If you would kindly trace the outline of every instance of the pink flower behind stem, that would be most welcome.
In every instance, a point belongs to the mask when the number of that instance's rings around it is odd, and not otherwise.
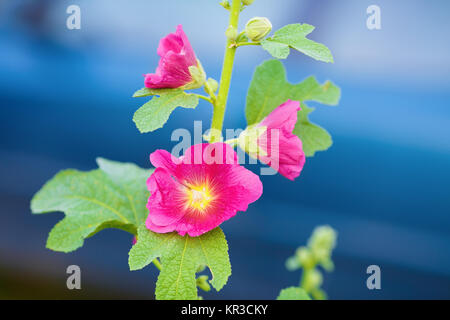
[[[251,126],[246,130],[254,133],[245,133],[249,136],[244,138],[242,143],[247,151],[252,156],[259,159],[263,163],[268,165],[285,177],[292,180],[298,177],[305,163],[305,156],[300,138],[292,133],[297,122],[298,112],[300,109],[300,102],[296,101],[288,100],[279,106],[258,124]],[[248,143],[255,144],[252,149],[248,150]],[[254,141],[246,141],[245,138],[249,139]]]
[[[181,24],[177,28],[175,33],[172,33],[161,39],[158,47],[157,52],[160,57],[159,63],[155,73],[145,75],[145,87],[156,89],[161,88],[176,88],[183,87],[192,88],[199,87],[202,85],[196,81],[199,79],[194,79],[191,71],[196,67],[201,73],[203,71],[199,62],[198,61],[186,35],[183,30]]]
[[[185,155],[179,158],[174,157],[168,152],[164,150],[157,150],[150,155],[150,161],[157,168],[147,181],[148,188],[151,193],[147,206],[149,213],[146,222],[147,228],[155,232],[164,233],[175,231],[182,235],[198,236],[211,230],[235,215],[239,211],[246,211],[249,204],[257,200],[262,195],[262,184],[258,176],[245,168],[239,165],[236,152],[229,145],[222,143],[198,144],[187,149]]]

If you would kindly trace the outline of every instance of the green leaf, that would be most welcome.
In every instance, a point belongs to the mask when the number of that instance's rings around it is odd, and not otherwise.
[[[161,95],[172,92],[179,89],[152,89],[145,87],[144,88],[137,90],[133,95],[133,97],[144,97],[156,95]]]
[[[314,30],[313,26],[306,24],[290,24],[282,28],[275,32],[274,36],[263,40],[261,43],[262,47],[274,57],[278,59],[285,59],[289,54],[289,48],[292,48],[305,54],[317,60],[327,62],[333,62],[333,57],[329,49],[324,45],[311,40],[305,37]]]
[[[138,242],[132,248],[129,253],[129,260],[130,270],[137,270],[142,269],[159,256],[161,259],[161,263],[163,267],[158,278],[156,286],[156,298],[160,300],[185,299],[197,299],[196,273],[199,267],[203,265],[207,265],[211,272],[213,278],[211,281],[212,286],[218,291],[222,289],[231,274],[231,267],[228,255],[228,246],[224,234],[220,228],[215,229],[198,237],[181,236],[176,233],[161,234],[152,232],[143,225],[138,228]]]
[[[198,104],[199,101],[196,95],[186,93],[179,89],[172,89],[165,92],[159,96],[155,96],[135,112],[133,120],[140,131],[142,133],[150,132],[162,127],[167,121],[170,115],[176,107],[191,108],[195,108]]]
[[[310,121],[308,115],[315,109],[306,106],[305,104],[302,104],[302,109],[299,113],[299,117],[296,125],[293,132],[295,134],[302,140],[303,146],[304,151],[306,156],[314,156],[315,152],[320,151],[324,151],[331,147],[333,142],[330,134],[323,128],[311,122]]]
[[[261,46],[267,51],[275,58],[280,59],[285,59],[289,56],[290,50],[290,46],[283,43],[282,43],[270,40],[271,39],[265,39],[261,42]]]
[[[328,105],[334,105],[338,104],[340,97],[340,89],[330,81],[327,81],[322,85],[312,76],[297,84],[292,84],[287,81],[286,74],[283,64],[277,60],[268,60],[256,68],[253,78],[248,91],[246,105],[246,116],[248,125],[256,124],[261,121],[273,111],[277,107],[289,99],[302,102],[302,110],[299,111],[297,124],[294,133],[299,136],[303,143],[303,147],[304,151],[307,156],[313,156],[316,151],[325,150],[331,146],[332,142],[331,137],[327,131],[315,124],[311,123],[308,116],[314,109],[307,107],[304,101],[313,101]]]
[[[97,163],[100,169],[109,176],[109,177],[116,185],[120,186],[128,201],[133,212],[132,220],[136,231],[141,222],[145,220],[148,214],[147,203],[149,196],[149,192],[146,185],[146,182],[154,170],[152,169],[143,169],[132,163],[122,163],[101,158],[97,158]]]
[[[290,287],[282,290],[277,298],[277,300],[311,300],[310,296],[307,293],[304,289],[297,287]]]
[[[106,228],[117,228],[136,234],[137,228],[145,219],[147,212],[145,205],[149,195],[145,184],[152,171],[142,169],[132,164],[115,162],[99,158],[98,162],[101,169],[84,172],[73,170],[65,170],[60,172],[43,186],[41,190],[34,196],[31,202],[31,211],[36,214],[60,211],[65,213],[65,218],[56,224],[50,233],[47,242],[47,248],[57,251],[68,252],[75,250],[83,245],[84,239]]]

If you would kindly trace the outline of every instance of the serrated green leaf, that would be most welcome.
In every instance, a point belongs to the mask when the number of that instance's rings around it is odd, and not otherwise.
[[[146,206],[149,195],[149,192],[146,186],[146,181],[154,170],[152,169],[144,169],[139,167],[133,163],[123,163],[105,159],[103,158],[97,158],[97,163],[100,169],[109,176],[109,177],[116,185],[120,186],[127,198],[133,212],[133,216],[132,220],[136,230],[139,225],[146,219],[148,212]]]
[[[138,228],[138,241],[132,248],[129,253],[129,260],[130,270],[137,270],[142,269],[159,256],[161,259],[161,263],[163,267],[158,278],[156,286],[156,298],[160,300],[185,299],[197,299],[196,273],[199,267],[203,265],[207,265],[211,272],[213,278],[211,281],[212,286],[218,291],[222,289],[231,274],[231,267],[228,255],[228,246],[224,234],[220,228],[215,229],[198,237],[181,236],[176,233],[163,234],[151,232],[143,225]]]
[[[133,120],[140,131],[142,133],[150,132],[162,127],[167,121],[170,115],[177,107],[190,108],[195,108],[198,104],[199,101],[196,95],[186,93],[183,91],[178,89],[176,90],[171,90],[159,96],[155,96],[135,112]]]
[[[137,228],[145,219],[147,212],[145,205],[149,195],[145,184],[146,180],[150,175],[151,171],[142,169],[132,164],[124,164],[103,159],[97,159],[101,169],[84,172],[73,170],[63,170],[45,184],[42,188],[33,198],[31,202],[31,212],[37,214],[60,211],[65,213],[65,218],[56,224],[50,233],[47,242],[47,248],[57,251],[68,252],[75,250],[83,245],[84,239],[105,228],[118,228],[136,234]],[[126,170],[129,175],[124,175]]]
[[[274,57],[278,59],[285,59],[289,54],[289,48],[292,48],[305,54],[317,60],[327,62],[333,62],[333,57],[329,49],[324,45],[311,40],[305,37],[314,30],[313,26],[306,24],[290,24],[282,28],[275,32],[274,36],[263,40],[261,43],[262,47],[270,53]]]
[[[277,60],[270,60],[257,67],[248,91],[246,105],[246,116],[248,125],[256,124],[261,121],[277,107],[289,99],[303,102],[306,101],[313,101],[329,105],[335,105],[339,102],[340,96],[340,89],[330,81],[327,81],[322,85],[312,76],[297,84],[292,84],[287,81],[286,77],[286,73],[282,63]],[[297,124],[294,133],[299,136],[303,143],[303,147],[304,151],[307,156],[313,156],[316,151],[325,150],[331,146],[332,142],[331,137],[326,130],[310,122],[308,115],[313,109],[308,107],[302,102],[302,110],[299,111]]]
[[[299,117],[296,125],[293,132],[295,134],[302,140],[303,146],[304,151],[306,156],[314,156],[315,152],[320,151],[324,151],[331,147],[333,142],[330,134],[323,128],[311,122],[310,121],[308,115],[315,109],[307,107],[305,104],[302,104],[302,109],[299,113]]]
[[[297,287],[290,287],[282,290],[277,298],[277,300],[311,300],[310,296],[307,293],[304,289]]]
[[[144,97],[156,95],[161,95],[169,93],[174,91],[178,91],[180,89],[164,89],[166,88],[158,89],[153,89],[145,87],[144,88],[137,90],[133,95],[133,97]]]

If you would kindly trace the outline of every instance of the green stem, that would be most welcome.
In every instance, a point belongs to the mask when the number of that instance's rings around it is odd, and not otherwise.
[[[160,271],[161,271],[162,267],[162,266],[159,260],[157,258],[152,261],[156,268]]]
[[[217,98],[214,91],[210,86],[207,80],[204,85],[204,87],[207,94],[208,92],[209,98],[208,97],[209,101],[214,107]]]
[[[238,145],[238,138],[234,138],[236,139],[230,139],[223,142],[227,144],[228,144],[234,148]]]
[[[262,44],[259,42],[239,42],[241,43],[236,43],[236,47],[245,46],[260,45]]]
[[[195,95],[199,98],[209,102],[212,104],[213,104],[213,100],[211,98],[198,94],[193,94]]]
[[[307,273],[309,273],[311,269],[304,269],[302,273],[301,279],[300,282],[300,287],[304,289],[305,289],[306,292],[309,293],[306,287],[305,282],[305,281],[307,277]]]
[[[220,81],[220,86],[216,102],[214,106],[211,128],[211,132],[222,132],[222,129],[225,112],[228,96],[231,80],[236,48],[233,40],[229,39],[227,41],[224,59]],[[238,27],[238,23],[241,6],[241,0],[233,0],[230,12],[229,26]],[[212,140],[209,142],[215,142],[219,140],[219,138],[216,134],[212,134]]]

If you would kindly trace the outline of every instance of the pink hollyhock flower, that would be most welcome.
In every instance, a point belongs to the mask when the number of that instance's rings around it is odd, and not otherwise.
[[[300,102],[296,101],[288,100],[279,106],[266,117],[260,123],[250,126],[242,133],[238,139],[239,146],[253,157],[268,165],[285,177],[292,180],[299,176],[305,162],[305,156],[300,138],[293,133],[294,128],[297,121],[297,114],[300,109]]]
[[[205,75],[201,65],[197,59],[187,37],[182,28],[182,25],[179,25],[175,33],[172,33],[161,39],[157,51],[158,55],[161,57],[155,74],[145,74],[145,86],[152,89],[165,88],[173,88],[194,89],[202,86],[205,79]]]
[[[147,181],[148,188],[151,193],[147,206],[149,213],[146,222],[147,228],[158,233],[165,233],[175,231],[182,235],[198,236],[217,227],[223,222],[234,216],[239,211],[246,211],[249,204],[257,200],[262,195],[262,184],[258,176],[245,168],[239,165],[237,155],[233,148],[223,143],[215,143],[211,144],[198,144],[187,149],[185,155],[177,159],[165,150],[157,150],[150,155],[150,161],[157,168]]]

